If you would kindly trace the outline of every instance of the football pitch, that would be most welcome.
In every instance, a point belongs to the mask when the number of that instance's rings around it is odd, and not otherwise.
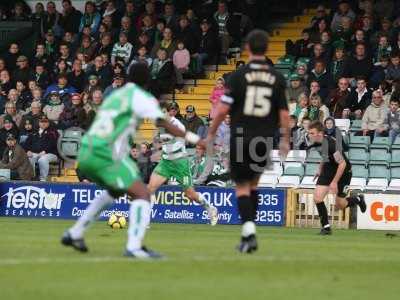
[[[90,252],[86,254],[81,254],[60,245],[59,240],[63,230],[72,222],[68,221],[7,218],[0,218],[0,299],[8,300],[15,299],[114,299],[169,299],[173,300],[188,299],[297,299],[363,299],[398,299],[400,291],[400,237],[387,237],[384,232],[336,230],[332,236],[316,236],[317,230],[264,227],[258,227],[259,251],[251,255],[242,255],[235,252],[234,248],[238,241],[239,226],[217,226],[213,228],[207,225],[152,224],[145,243],[150,247],[165,254],[167,258],[160,261],[138,261],[122,257],[126,234],[126,230],[112,230],[103,222],[97,222],[86,237]]]

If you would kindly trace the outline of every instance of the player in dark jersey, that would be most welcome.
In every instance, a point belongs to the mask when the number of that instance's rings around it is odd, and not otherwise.
[[[267,49],[267,33],[261,30],[253,30],[247,37],[246,48],[250,54],[249,63],[231,74],[226,85],[226,90],[218,106],[216,116],[209,130],[207,139],[208,145],[212,145],[217,129],[228,113],[231,117],[230,166],[231,177],[236,184],[236,194],[240,216],[243,224],[241,239],[238,250],[243,253],[250,253],[257,250],[256,231],[255,220],[257,215],[258,201],[258,195],[256,189],[261,175],[270,162],[270,157],[269,153],[273,146],[273,138],[280,125],[282,136],[280,142],[281,155],[286,156],[289,149],[289,117],[285,89],[286,84],[283,76],[267,63],[264,55]]]
[[[310,148],[315,147],[320,152],[322,159],[319,168],[315,177],[318,177],[314,194],[314,200],[316,204],[320,219],[322,228],[320,232],[321,235],[330,235],[332,232],[328,219],[327,209],[323,201],[329,192],[336,194],[335,204],[338,209],[342,209],[358,205],[363,213],[367,210],[363,195],[360,194],[353,197],[346,197],[345,188],[351,183],[352,173],[351,164],[342,151],[342,143],[337,141],[334,137],[325,136],[324,131],[324,127],[321,122],[317,121],[311,124],[309,128],[309,137],[313,144]]]

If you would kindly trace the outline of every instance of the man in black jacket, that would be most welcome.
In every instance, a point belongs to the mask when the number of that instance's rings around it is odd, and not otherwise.
[[[347,99],[348,101],[346,107],[343,112],[344,117],[354,117],[357,119],[361,119],[365,110],[371,103],[372,96],[372,92],[369,88],[368,90],[366,80],[364,77],[358,77],[357,80],[357,88],[353,89]]]
[[[309,87],[312,81],[316,81],[319,83],[320,87],[320,95],[323,101],[323,103],[326,103],[326,99],[332,86],[333,80],[330,74],[327,72],[325,63],[322,59],[320,60],[316,60],[315,65],[313,70],[311,70],[310,74],[307,81],[307,86]]]
[[[199,42],[199,46],[196,52],[192,56],[197,61],[196,68],[196,73],[200,75],[203,71],[203,66],[205,62],[216,58],[218,54],[219,48],[218,46],[219,44],[218,38],[215,32],[211,29],[211,25],[207,19],[204,19],[201,23],[200,27],[201,31],[199,38],[198,37]]]
[[[93,67],[89,69],[86,73],[87,78],[88,78],[92,75],[96,75],[99,79],[99,83],[102,88],[103,89],[104,89],[109,85],[111,84],[112,76],[112,72],[111,68],[107,65],[105,65],[102,56],[98,55],[94,60],[94,64]]]
[[[71,0],[63,0],[62,2],[63,10],[62,15],[60,20],[60,24],[64,31],[65,32],[70,32],[75,34],[79,32],[79,27],[82,15],[80,11],[76,10],[72,5]]]
[[[25,145],[25,149],[32,165],[35,170],[36,163],[39,165],[40,181],[46,181],[48,176],[50,162],[58,162],[57,149],[57,145],[58,133],[56,129],[51,127],[48,118],[44,115],[39,122],[39,131],[36,133],[28,137]]]
[[[355,48],[356,53],[354,57],[350,57],[345,64],[343,72],[344,77],[348,78],[353,87],[354,85],[354,81],[356,77],[363,77],[367,79],[371,76],[373,66],[371,58],[366,55],[366,49],[364,43],[358,43]]]

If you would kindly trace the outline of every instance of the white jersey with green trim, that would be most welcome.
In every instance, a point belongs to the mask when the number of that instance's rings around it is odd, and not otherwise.
[[[173,138],[167,140],[163,142],[162,149],[162,158],[168,160],[173,160],[185,157],[187,156],[186,148],[185,144],[185,140],[184,138],[176,137],[168,135],[169,136]],[[177,119],[175,117],[171,117],[168,121],[173,125],[177,127],[183,131],[187,131],[184,125]]]
[[[153,120],[162,119],[166,118],[160,107],[158,102],[155,97],[140,87],[132,83],[128,83],[110,94],[104,101],[97,113],[95,120],[90,128],[83,138],[82,143],[97,147],[109,147],[112,151],[112,156],[113,160],[119,160],[129,155],[130,149],[130,139],[135,137],[136,131],[145,118]]]

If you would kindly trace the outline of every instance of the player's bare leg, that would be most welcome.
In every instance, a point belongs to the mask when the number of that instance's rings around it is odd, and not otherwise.
[[[321,226],[322,227],[320,233],[322,235],[329,235],[332,233],[328,217],[328,213],[324,200],[326,196],[329,192],[329,186],[317,185],[314,191],[314,201],[316,205],[318,212],[320,218]]]
[[[191,201],[199,203],[208,213],[210,219],[210,223],[213,227],[217,224],[218,220],[218,212],[217,208],[209,204],[205,198],[200,194],[195,191],[193,187],[189,187],[191,188],[187,188],[184,192],[187,198],[189,198]]]
[[[344,209],[348,207],[352,207],[357,205],[359,206],[362,213],[364,213],[365,212],[367,207],[365,202],[364,197],[362,194],[357,194],[359,195],[346,197],[341,197],[342,195],[336,197],[335,204],[336,208],[339,209]]]
[[[160,258],[161,255],[143,246],[143,241],[150,218],[151,207],[150,200],[150,194],[144,183],[140,181],[137,181],[128,189],[127,194],[133,199],[130,205],[129,216],[128,239],[126,249],[125,256],[137,258]]]

